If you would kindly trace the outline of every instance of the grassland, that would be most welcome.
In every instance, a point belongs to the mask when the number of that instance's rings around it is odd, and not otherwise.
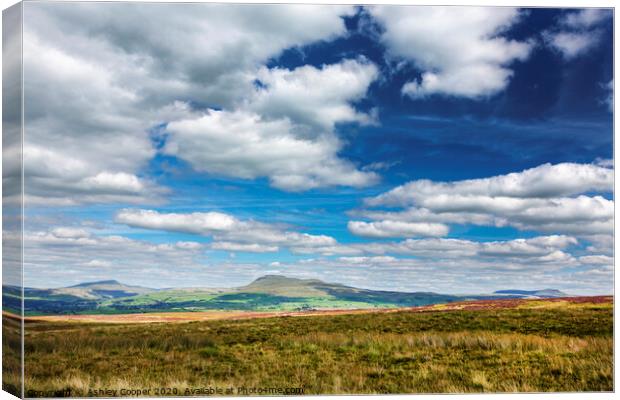
[[[229,288],[178,288],[156,289],[126,285],[113,280],[89,282],[67,287],[46,289],[36,288],[24,288],[24,315],[29,316],[52,315],[89,315],[96,314],[107,315],[132,313],[136,314],[151,313],[208,311],[257,311],[261,312],[306,310],[313,309],[355,309],[392,308],[418,306],[464,300],[464,297],[425,292],[408,293],[362,289],[335,283],[328,283],[313,279],[300,279],[277,275],[265,275],[244,286]],[[22,288],[6,285],[3,289],[3,305],[5,311],[18,313],[22,305]],[[481,298],[485,296],[476,296],[472,298]]]
[[[109,314],[125,312],[145,312],[161,311],[166,312],[201,310],[235,310],[272,311],[276,310],[289,311],[307,308],[323,308],[346,309],[376,307],[389,307],[394,305],[386,302],[382,303],[378,302],[370,304],[364,301],[342,300],[331,297],[301,297],[277,295],[262,293],[242,293],[208,294],[183,291],[167,291],[162,293],[154,293],[121,299],[114,299],[105,301],[97,308],[97,312],[103,314]]]
[[[598,302],[522,302],[518,306],[468,309],[435,310],[312,316],[190,322],[181,324],[92,324],[29,321],[26,325],[26,390],[49,391],[70,389],[73,396],[88,396],[88,389],[139,389],[168,387],[176,389],[181,396],[187,388],[268,387],[303,388],[305,394],[364,393],[587,391],[613,391],[613,372],[612,303],[608,301]]]
[[[3,317],[2,334],[2,386],[3,390],[19,397],[21,396],[21,382],[20,378],[21,374],[21,323],[19,319]]]

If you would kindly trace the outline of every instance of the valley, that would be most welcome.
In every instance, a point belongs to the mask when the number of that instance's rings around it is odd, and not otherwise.
[[[427,292],[403,292],[362,289],[335,283],[328,283],[315,279],[301,279],[275,275],[265,275],[244,286],[233,288],[183,288],[155,289],[126,285],[113,280],[85,283],[64,288],[48,289],[24,288],[25,316],[52,315],[94,315],[191,312],[220,311],[266,312],[300,312],[330,310],[345,310],[417,307],[471,300],[484,300],[514,298],[548,298],[567,297],[565,293],[551,289],[538,291],[504,290],[490,294],[470,295],[456,295]],[[5,287],[3,294],[4,310],[18,314],[21,305],[19,288]]]

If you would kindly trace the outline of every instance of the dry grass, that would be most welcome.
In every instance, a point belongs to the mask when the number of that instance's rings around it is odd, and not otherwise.
[[[536,391],[613,391],[613,364],[612,311],[609,306],[584,307],[486,310],[416,313],[410,312],[256,319],[233,321],[209,321],[180,324],[150,324],[128,325],[29,323],[26,330],[26,390],[59,390],[70,388],[75,396],[87,395],[89,389],[127,389],[175,387],[182,396],[186,388],[215,387],[302,387],[306,394],[363,393],[525,392]]]
[[[19,397],[21,393],[21,320],[14,318],[5,318],[3,315],[2,338],[2,389],[14,395]]]

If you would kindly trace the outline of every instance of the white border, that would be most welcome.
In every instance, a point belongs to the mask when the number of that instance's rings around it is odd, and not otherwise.
[[[541,0],[509,1],[501,2],[497,0],[476,0],[472,1],[458,0],[427,0],[423,1],[417,0],[366,1],[344,0],[310,0],[306,1],[294,0],[270,0],[266,1],[254,0],[232,1],[228,0],[210,1],[155,0],[132,0],[132,2],[182,3],[193,2],[218,3],[271,3],[332,4],[383,4],[406,5],[442,5],[481,6],[502,6],[531,7],[537,8],[544,7],[560,8],[581,7],[598,7],[615,8],[615,2],[611,0]],[[345,398],[354,400],[369,399],[412,400],[428,400],[440,398],[451,399],[491,400],[500,399],[516,400],[521,398],[530,399],[545,399],[592,400],[617,398],[615,393],[565,393],[531,394],[515,393],[513,394],[447,394],[425,395],[371,395],[323,396],[303,396],[303,399],[322,400],[341,400]],[[618,310],[614,306],[614,387],[620,383],[620,369],[615,368],[616,351],[615,351],[620,331],[617,323],[618,317]],[[617,118],[616,105],[614,102],[614,161],[618,146],[615,129]],[[20,2],[15,0],[3,1],[2,10]],[[0,390],[0,400],[15,399],[15,397]],[[614,77],[618,77],[618,66],[614,45]],[[618,253],[618,238],[614,235],[614,255]],[[614,44],[618,42],[618,33],[614,22]],[[614,218],[614,234],[618,229],[620,222]],[[257,397],[228,397],[239,399],[256,399]],[[615,175],[614,188],[618,186],[618,176]],[[618,289],[614,284],[614,299],[618,294]],[[280,397],[264,397],[259,398],[272,399],[283,399]],[[96,2],[100,0],[79,0],[83,2]],[[190,397],[183,397],[177,398],[165,397],[169,399],[187,399]],[[109,2],[121,2],[124,0],[105,0]],[[162,400],[161,396],[156,398],[140,398]],[[0,260],[3,253],[0,245]],[[2,107],[0,102],[0,116],[1,118]],[[0,176],[2,171],[2,167],[0,162]],[[0,33],[2,23],[0,17]],[[0,51],[0,66],[2,60]]]

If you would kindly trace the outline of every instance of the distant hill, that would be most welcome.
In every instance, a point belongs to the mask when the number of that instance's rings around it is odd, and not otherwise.
[[[88,282],[63,288],[46,289],[24,288],[26,315],[45,314],[137,313],[156,312],[219,310],[238,310],[261,311],[286,310],[381,308],[420,306],[460,301],[505,298],[529,298],[560,297],[567,295],[557,290],[549,289],[535,291],[515,290],[499,290],[490,295],[468,296],[447,295],[430,292],[402,292],[362,289],[335,283],[329,283],[316,279],[302,279],[276,275],[265,275],[244,286],[226,289],[197,288],[158,289],[127,285],[114,280]],[[18,310],[21,302],[19,288],[5,286],[3,292],[3,304],[6,310]]]
[[[115,280],[103,280],[105,281],[88,282],[64,288],[54,289],[49,290],[54,294],[63,294],[70,295],[86,299],[96,299],[115,298],[132,296],[149,293],[156,291],[155,289],[145,288],[145,287],[125,285]]]
[[[249,284],[235,289],[241,292],[250,292],[263,293],[282,296],[301,296],[305,297],[320,296],[328,296],[330,290],[344,290],[348,289],[354,291],[359,289],[357,289],[339,284],[328,283],[315,279],[304,279],[294,278],[278,275],[266,275],[255,280]]]

